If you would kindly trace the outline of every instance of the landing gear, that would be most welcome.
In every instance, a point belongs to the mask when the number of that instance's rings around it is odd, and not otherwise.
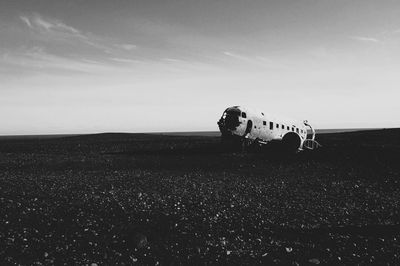
[[[246,137],[243,137],[232,135],[223,136],[221,138],[221,144],[222,148],[224,151],[237,152],[244,152],[246,151],[255,145],[255,141]]]
[[[242,137],[244,138],[241,141],[241,151],[244,152],[250,147],[253,145],[253,141],[250,139],[246,137]]]

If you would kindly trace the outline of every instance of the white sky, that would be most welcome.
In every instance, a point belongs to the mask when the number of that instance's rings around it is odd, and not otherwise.
[[[216,122],[225,108],[234,105],[244,105],[276,114],[301,119],[307,119],[318,128],[381,127],[399,127],[400,45],[400,1],[347,1],[309,0],[287,1],[240,1],[236,0],[214,1],[209,0],[109,1],[76,0],[60,1],[43,0],[21,1],[0,1],[0,134],[40,134],[63,133],[180,131],[218,130]]]

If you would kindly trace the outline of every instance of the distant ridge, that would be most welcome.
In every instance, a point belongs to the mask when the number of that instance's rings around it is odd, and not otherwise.
[[[188,131],[186,132],[166,132],[148,133],[151,134],[163,135],[178,136],[207,136],[212,137],[219,136],[222,134],[218,131]]]
[[[23,139],[49,139],[60,138],[76,136],[83,135],[87,135],[85,134],[40,134],[38,135],[0,135],[0,139],[3,140]]]
[[[377,130],[381,130],[385,128],[348,128],[346,129],[316,129],[316,133],[319,134],[336,133],[352,132],[359,131],[364,131]]]
[[[149,134],[154,135],[177,136],[195,136],[218,137],[221,133],[218,131],[189,131],[185,132],[154,132],[132,133],[126,133],[128,132],[120,133],[117,132],[113,133],[97,133],[89,134],[91,133],[77,134],[54,134],[32,135],[6,135],[0,136],[0,140],[26,139],[51,139],[68,137],[81,136],[85,135],[90,136],[90,135],[113,134],[119,134],[123,135],[125,134],[130,135]],[[385,128],[348,128],[346,129],[316,129],[316,134],[340,133],[362,131],[381,130]]]

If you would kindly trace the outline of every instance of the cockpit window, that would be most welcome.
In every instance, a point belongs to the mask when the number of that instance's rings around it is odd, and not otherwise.
[[[248,117],[247,116],[245,112],[242,112],[242,117],[244,118]]]
[[[240,124],[239,117],[241,115],[241,111],[237,108],[230,108],[226,109],[223,117],[222,117],[224,121],[224,127],[229,130],[233,130],[237,128]]]
[[[235,115],[239,116],[240,114],[240,110],[235,108],[230,108],[225,111],[228,115]]]

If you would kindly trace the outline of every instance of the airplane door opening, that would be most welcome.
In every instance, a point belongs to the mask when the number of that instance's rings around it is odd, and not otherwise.
[[[246,129],[244,135],[245,136],[251,132],[253,125],[252,121],[250,120],[248,120]]]

